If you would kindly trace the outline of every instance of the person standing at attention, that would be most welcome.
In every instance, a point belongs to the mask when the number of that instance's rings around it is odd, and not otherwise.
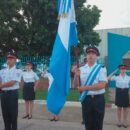
[[[26,113],[24,117],[23,115],[23,119],[27,118],[30,119],[32,118],[33,107],[34,105],[35,95],[35,91],[38,85],[39,79],[39,78],[36,73],[32,70],[33,66],[32,62],[27,62],[26,65],[26,71],[23,72],[22,77],[23,94],[23,98],[25,101]]]
[[[1,70],[0,73],[0,77],[1,81],[0,85],[1,93],[1,102],[2,114],[4,122],[5,129],[3,130],[17,130],[17,125],[18,109],[18,96],[19,82],[21,82],[21,78],[22,72],[19,68],[18,70],[15,65],[17,57],[14,51],[10,51],[7,55],[7,68]]]

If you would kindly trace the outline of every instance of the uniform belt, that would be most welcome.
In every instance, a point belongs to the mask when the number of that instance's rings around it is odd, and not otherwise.
[[[25,82],[25,84],[34,84],[34,82]]]
[[[17,89],[13,90],[3,90],[0,92],[5,93],[9,93],[14,92],[19,90]]]
[[[116,88],[119,89],[130,89],[128,88]]]
[[[125,90],[129,88],[127,88],[118,88],[116,89]]]
[[[99,96],[104,96],[104,94],[100,94],[96,95],[87,95],[87,97],[94,98],[101,97]]]

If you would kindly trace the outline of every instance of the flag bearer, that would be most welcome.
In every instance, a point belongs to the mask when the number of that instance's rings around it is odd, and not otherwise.
[[[82,103],[84,119],[85,123],[85,130],[102,130],[103,124],[104,115],[105,111],[105,101],[104,97],[105,89],[107,83],[107,79],[106,68],[101,65],[96,63],[97,57],[98,55],[99,57],[99,52],[97,48],[91,46],[86,49],[86,53],[87,63],[83,66],[78,69],[75,69],[75,80],[74,82],[75,86],[78,85],[78,80],[80,75],[81,85],[82,86],[78,86],[79,91],[82,92],[80,98],[81,103]]]

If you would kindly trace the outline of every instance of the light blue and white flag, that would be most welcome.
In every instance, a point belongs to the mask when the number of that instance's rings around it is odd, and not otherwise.
[[[53,79],[53,81],[49,88],[48,92],[47,101],[47,106],[49,111],[54,114],[58,115],[63,107],[65,103],[69,90],[70,86],[70,49],[71,45],[77,44],[78,42],[75,17],[74,5],[73,0],[60,0],[58,1],[59,6],[60,18],[58,30],[54,45],[52,54],[49,67],[49,72],[51,75]],[[69,13],[65,16],[62,16],[61,14],[64,13]]]
[[[73,0],[58,0],[58,15],[61,16],[67,15],[69,13],[71,6],[72,3],[70,2]]]

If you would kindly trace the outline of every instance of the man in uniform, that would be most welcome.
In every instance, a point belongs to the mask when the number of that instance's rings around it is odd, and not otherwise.
[[[75,77],[74,81],[75,87],[76,85],[81,93],[80,100],[82,104],[83,115],[85,123],[85,130],[102,130],[103,124],[104,115],[105,109],[105,102],[104,98],[105,88],[107,83],[107,79],[106,68],[101,65],[96,63],[97,57],[98,56],[100,55],[98,49],[95,47],[91,47],[91,46],[87,48],[86,51],[87,64],[86,64],[78,69],[79,68],[75,68]],[[80,75],[81,86],[79,86],[79,77]]]
[[[19,82],[21,81],[21,77],[22,71],[18,69],[15,67],[16,59],[17,58],[15,53],[13,52],[9,52],[7,55],[7,68],[1,70],[0,73],[0,80],[1,78],[0,85],[0,89],[2,90],[1,99],[1,104],[2,112],[5,128],[4,130],[17,130],[17,124],[18,108],[18,96]]]

